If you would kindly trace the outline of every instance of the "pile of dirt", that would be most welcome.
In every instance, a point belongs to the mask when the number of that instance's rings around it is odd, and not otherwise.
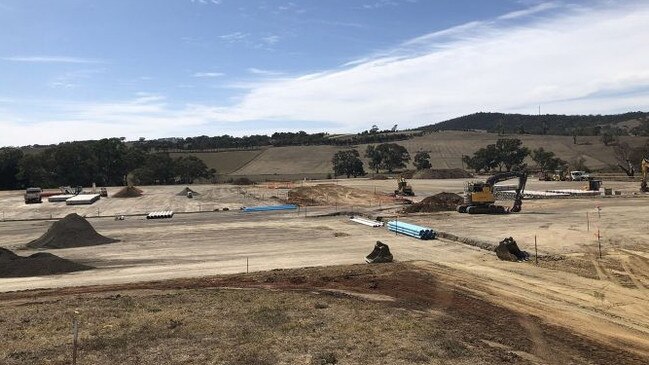
[[[233,180],[232,183],[234,185],[246,186],[249,185],[254,185],[255,183],[254,181],[246,177],[241,177]]]
[[[454,179],[467,178],[471,178],[474,176],[472,174],[462,169],[426,169],[416,172],[413,176],[414,179]]]
[[[119,241],[101,235],[97,233],[90,223],[84,218],[73,212],[62,219],[57,221],[49,228],[47,232],[37,239],[27,243],[27,247],[32,248],[62,248],[81,247],[98,245],[114,243]]]
[[[24,277],[50,275],[59,274],[92,269],[91,267],[68,260],[49,253],[36,253],[26,257],[17,255],[10,250],[0,247],[0,278]]]
[[[198,192],[194,191],[188,187],[186,187],[177,194],[177,196],[187,196],[189,192],[190,193],[194,196],[196,196],[200,195]]]
[[[387,204],[395,202],[395,199],[384,193],[375,193],[368,191],[339,185],[333,184],[318,184],[320,185],[299,187],[293,189],[288,192],[288,203],[304,206],[321,205],[339,205],[374,206],[380,203]]]
[[[463,204],[463,198],[456,194],[443,192],[438,194],[428,197],[418,203],[413,204],[405,208],[404,212],[408,213],[425,212],[454,211],[458,205]]]
[[[113,195],[114,198],[128,198],[139,197],[143,195],[143,191],[133,186],[127,186],[122,189]]]
[[[515,262],[528,260],[530,255],[527,252],[520,250],[515,240],[511,236],[501,241],[495,251],[498,258],[505,261],[511,261]]]

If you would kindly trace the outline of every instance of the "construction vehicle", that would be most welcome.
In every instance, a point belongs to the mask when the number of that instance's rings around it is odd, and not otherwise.
[[[401,195],[402,196],[415,196],[412,186],[407,183],[406,179],[402,177],[398,181],[398,189],[393,192],[397,196]]]
[[[506,172],[493,175],[484,182],[468,182],[465,187],[464,200],[464,204],[457,207],[457,211],[461,213],[478,214],[503,214],[515,212],[520,212],[521,208],[524,191],[527,180],[527,173],[523,172]],[[500,182],[508,180],[513,178],[518,178],[519,182],[515,190],[514,203],[512,207],[508,208],[499,205],[495,205],[496,198],[494,194],[494,185]]]
[[[100,196],[103,197],[108,197],[108,195],[107,188],[103,187],[101,187],[100,190]]]
[[[583,181],[590,180],[591,178],[590,174],[589,174],[584,171],[570,171],[570,180],[575,181]]]
[[[642,178],[640,190],[642,192],[649,192],[649,188],[647,186],[647,179],[649,172],[649,160],[645,158],[643,158],[641,162],[641,166]]]
[[[29,187],[31,188],[27,188],[24,197],[25,204],[36,203],[42,203],[42,189],[38,187]]]

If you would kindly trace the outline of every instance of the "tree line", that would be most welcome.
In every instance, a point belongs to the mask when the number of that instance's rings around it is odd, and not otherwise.
[[[369,160],[369,168],[378,173],[382,170],[391,173],[398,169],[405,169],[408,163],[411,159],[410,154],[405,147],[395,143],[385,143],[377,145],[368,145],[363,156]],[[360,158],[360,152],[356,149],[349,149],[336,152],[332,159],[333,170],[335,176],[339,176],[356,177],[365,175],[364,163]],[[424,151],[419,151],[414,157],[414,165],[419,170],[431,167],[430,160],[430,155]]]
[[[423,133],[393,133],[389,131],[366,131],[358,134],[343,136],[333,136],[326,133],[316,133],[310,134],[303,131],[297,132],[277,132],[270,135],[256,135],[237,137],[228,135],[216,136],[202,136],[182,138],[169,138],[149,140],[141,139],[133,143],[139,147],[151,151],[186,150],[204,150],[230,148],[250,148],[270,146],[280,147],[288,146],[330,145],[341,146],[406,140],[414,137],[423,135]]]
[[[606,134],[615,136],[624,135],[649,136],[649,113],[643,112],[633,112],[615,115],[560,115],[556,114],[536,115],[493,113],[480,112],[448,120],[440,123],[419,128],[428,131],[451,130],[484,130],[491,133],[506,134],[524,134],[590,136],[600,136]],[[621,127],[615,124],[636,119],[638,125],[628,128]]]
[[[38,151],[7,147],[0,149],[0,189],[19,189],[31,186],[52,187],[71,185],[90,186],[93,182],[100,186],[112,186],[125,185],[129,177],[135,184],[158,184],[191,183],[196,179],[213,177],[216,171],[207,168],[203,161],[194,156],[184,156],[174,159],[165,153],[151,153],[137,145],[129,146],[119,138],[109,138],[96,141],[66,142]]]

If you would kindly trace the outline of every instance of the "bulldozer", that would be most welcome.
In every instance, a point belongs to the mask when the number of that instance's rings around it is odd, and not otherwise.
[[[640,191],[643,192],[649,192],[649,188],[647,186],[647,179],[649,172],[649,161],[647,158],[643,158],[641,162],[641,166],[642,176]]]
[[[403,178],[399,178],[398,183],[397,190],[394,191],[395,196],[414,196],[415,194],[411,185],[408,184],[405,178],[401,177]]]
[[[456,208],[459,213],[478,214],[502,214],[520,212],[522,204],[522,199],[527,179],[527,173],[523,172],[506,172],[493,175],[484,182],[469,182],[465,185],[464,198],[464,203]],[[510,208],[495,204],[496,198],[494,194],[494,185],[500,182],[508,180],[513,178],[518,178],[519,182],[515,190],[514,205]]]

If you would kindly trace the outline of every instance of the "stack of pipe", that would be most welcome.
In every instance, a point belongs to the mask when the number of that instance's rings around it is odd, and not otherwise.
[[[155,211],[147,214],[147,219],[157,219],[172,218],[175,212],[171,211]]]
[[[435,239],[436,233],[433,229],[425,227],[415,225],[407,223],[400,221],[389,221],[387,224],[388,230],[394,232],[416,238],[424,240]]]
[[[288,204],[286,205],[262,206],[248,207],[244,207],[243,210],[245,212],[255,212],[265,211],[286,210],[292,210],[297,209],[297,206],[292,204]]]
[[[379,227],[383,226],[383,223],[375,220],[371,220],[363,217],[350,217],[350,221],[351,221],[368,226],[373,227]]]

